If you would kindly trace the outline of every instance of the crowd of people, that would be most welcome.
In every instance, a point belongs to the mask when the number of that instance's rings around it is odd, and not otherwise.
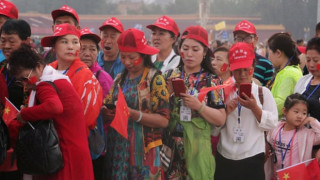
[[[81,29],[77,12],[66,4],[51,12],[53,23],[51,36],[43,37],[40,42],[42,48],[51,47],[48,51],[40,55],[31,40],[31,28],[27,22],[18,18],[18,10],[12,2],[3,0],[4,5],[0,12],[0,45],[0,116],[9,112],[5,111],[6,97],[19,111],[15,119],[6,123],[10,137],[10,148],[6,149],[6,158],[0,166],[0,180],[36,180],[40,179],[65,180],[148,179],[205,179],[228,180],[238,179],[269,180],[278,178],[276,171],[313,158],[319,158],[320,138],[320,37],[315,36],[305,46],[299,41],[295,42],[289,33],[280,32],[272,35],[268,40],[266,46],[259,42],[259,37],[254,24],[246,20],[239,21],[233,31],[234,42],[231,47],[224,45],[218,40],[214,41],[214,47],[209,44],[207,30],[200,26],[192,24],[181,32],[174,19],[165,15],[158,18],[152,24],[145,26],[152,32],[149,42],[142,31],[132,28],[125,30],[120,20],[114,17],[105,20],[99,28],[100,34],[95,34],[86,27]],[[52,119],[59,138],[64,165],[60,170],[51,174],[24,174],[18,166],[15,150],[20,130],[30,122],[47,120]],[[126,130],[128,137],[124,137],[112,124],[120,113],[128,113]],[[92,149],[99,141],[92,141],[97,129],[102,131],[103,147],[98,153]],[[116,106],[122,93],[128,108]],[[274,151],[272,155],[265,149],[269,144]]]

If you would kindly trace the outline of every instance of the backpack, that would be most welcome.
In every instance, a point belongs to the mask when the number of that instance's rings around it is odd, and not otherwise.
[[[0,118],[0,166],[3,163],[6,158],[6,153],[7,151],[10,147],[10,141],[9,132],[7,127],[2,118],[1,116]]]
[[[270,156],[273,156],[274,159],[275,152],[272,146],[267,140],[267,134],[268,133],[264,132],[265,140],[265,158],[264,162],[266,162]],[[259,100],[262,106],[263,106],[264,99],[263,96],[263,90],[261,86],[258,87],[258,92]]]

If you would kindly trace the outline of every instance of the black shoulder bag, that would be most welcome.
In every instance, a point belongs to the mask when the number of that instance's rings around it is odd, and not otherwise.
[[[56,172],[60,170],[64,166],[62,154],[59,143],[59,139],[53,123],[52,119],[47,120],[42,120],[35,122],[30,123],[30,122],[23,126],[19,132],[16,150],[17,158],[17,163],[18,169],[22,172],[26,174],[38,175],[45,174],[51,174]],[[47,82],[54,87],[58,93],[56,86],[51,82]]]
[[[3,163],[7,156],[6,155],[7,150],[10,148],[10,141],[8,129],[1,116],[0,119],[0,166]]]

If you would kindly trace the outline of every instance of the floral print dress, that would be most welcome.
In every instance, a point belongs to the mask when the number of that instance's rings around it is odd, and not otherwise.
[[[107,136],[107,147],[106,160],[107,165],[106,169],[107,175],[107,179],[161,179],[161,174],[160,149],[160,145],[152,148],[146,152],[144,145],[145,141],[144,132],[148,128],[138,123],[131,119],[128,119],[128,140],[123,137],[116,131],[110,127]],[[159,74],[153,78],[151,85],[150,95],[151,99],[150,102],[152,109],[152,113],[157,113],[164,116],[169,119],[169,96],[163,76]],[[138,85],[143,77],[141,75],[133,79],[126,79],[122,86],[123,91],[128,107],[138,110],[140,101],[138,93]],[[118,92],[118,88],[114,88],[115,84],[112,91],[114,93],[109,101],[114,102]]]
[[[213,179],[215,167],[215,163],[211,148],[210,135],[211,125],[204,119],[195,110],[191,110],[191,122],[184,122],[180,120],[180,109],[182,100],[178,97],[173,97],[170,99],[171,115],[168,128],[171,134],[170,138],[174,140],[175,149],[171,165],[166,173],[165,172],[166,179],[173,179],[177,180],[182,179]],[[180,78],[184,79],[188,95],[189,93],[197,97],[201,89],[207,87],[215,86],[220,84],[219,79],[214,75],[202,70],[197,73],[188,74],[184,73],[178,68],[175,68],[168,77],[169,71],[164,75],[165,77]],[[204,101],[205,101],[207,106],[218,109],[224,108],[223,99],[223,90],[216,90],[208,93]]]

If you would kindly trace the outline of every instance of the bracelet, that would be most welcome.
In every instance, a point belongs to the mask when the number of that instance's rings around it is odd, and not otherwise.
[[[204,102],[203,101],[200,109],[199,111],[198,109],[198,111],[200,115],[203,111],[205,107],[206,106]]]
[[[136,121],[138,124],[142,119],[142,113],[143,112],[139,111],[139,117]]]

